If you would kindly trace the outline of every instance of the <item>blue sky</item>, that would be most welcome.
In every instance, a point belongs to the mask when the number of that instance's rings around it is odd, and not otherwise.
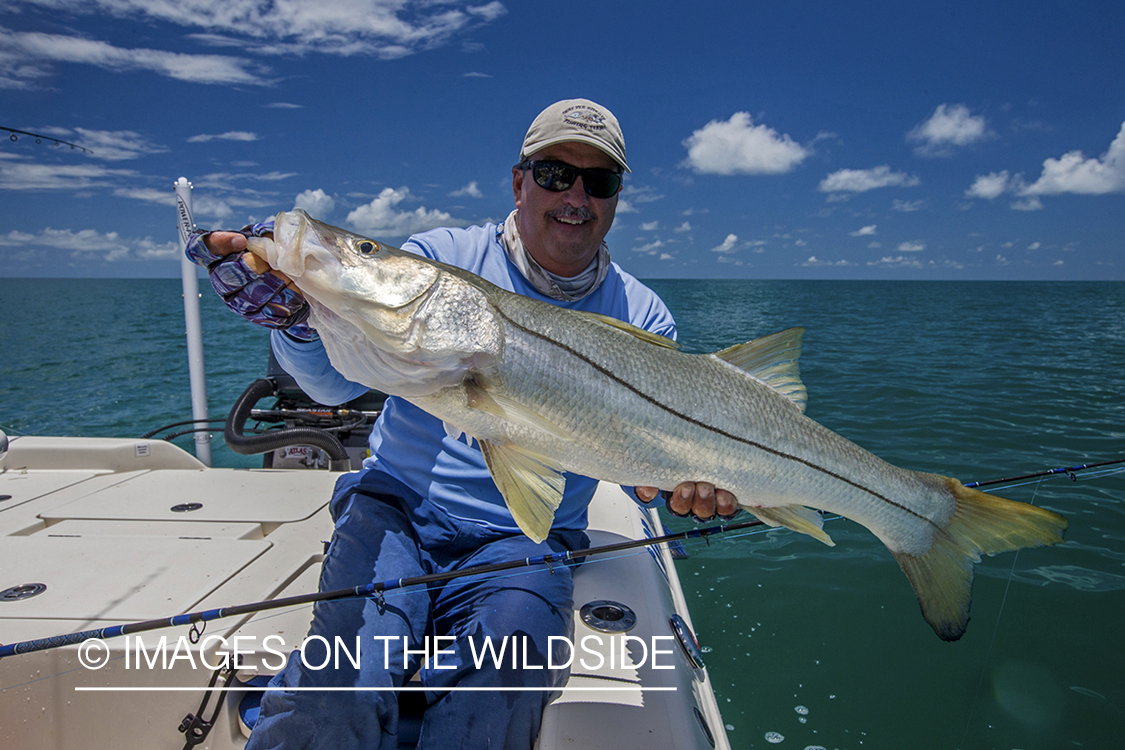
[[[0,276],[175,277],[179,268],[172,185],[181,174],[193,182],[196,224],[230,229],[299,204],[323,219],[393,243],[429,227],[503,219],[513,206],[509,175],[526,128],[541,108],[562,98],[589,97],[611,108],[622,123],[632,168],[609,240],[612,258],[641,278],[1125,279],[1125,4],[1118,2],[1002,3],[658,2],[468,3],[440,0],[289,0],[8,0],[0,11],[0,125],[82,145],[92,154],[24,137],[0,141]]]

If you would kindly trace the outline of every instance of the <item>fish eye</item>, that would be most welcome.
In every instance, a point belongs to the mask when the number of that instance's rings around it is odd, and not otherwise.
[[[365,240],[357,244],[357,251],[363,255],[375,255],[380,249],[376,243],[366,240]]]

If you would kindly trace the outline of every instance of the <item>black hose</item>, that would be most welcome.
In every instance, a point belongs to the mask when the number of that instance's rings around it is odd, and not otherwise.
[[[329,467],[330,471],[348,471],[351,467],[350,457],[343,445],[334,435],[316,428],[296,427],[249,436],[243,434],[243,429],[254,405],[262,398],[275,393],[276,385],[271,379],[258,379],[249,386],[238,399],[228,415],[224,430],[224,437],[231,450],[242,455],[260,454],[295,445],[309,445],[325,451],[330,459]]]

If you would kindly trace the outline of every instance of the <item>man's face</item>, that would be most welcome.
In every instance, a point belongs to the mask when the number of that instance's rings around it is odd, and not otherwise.
[[[578,178],[568,190],[561,192],[548,191],[534,182],[529,171],[514,169],[513,174],[513,189],[518,215],[518,227],[521,239],[528,252],[544,269],[562,276],[574,276],[584,271],[596,254],[612,224],[618,200],[617,194],[607,199],[593,198],[585,192],[582,178]],[[596,147],[582,142],[565,142],[550,146],[530,155],[529,159],[561,161],[579,168],[620,169],[613,159]]]

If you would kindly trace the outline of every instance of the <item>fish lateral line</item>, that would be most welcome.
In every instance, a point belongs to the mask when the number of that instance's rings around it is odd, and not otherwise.
[[[607,368],[566,344],[543,333],[527,327],[513,319],[502,310],[495,308],[500,318],[522,332],[529,334],[574,356],[584,362],[603,375],[654,406],[683,421],[728,439],[786,460],[793,461],[860,490],[891,506],[923,521],[940,531],[941,527],[932,520],[908,507],[874,490],[807,459],[780,451],[758,442],[734,434],[677,410],[651,396]]]

